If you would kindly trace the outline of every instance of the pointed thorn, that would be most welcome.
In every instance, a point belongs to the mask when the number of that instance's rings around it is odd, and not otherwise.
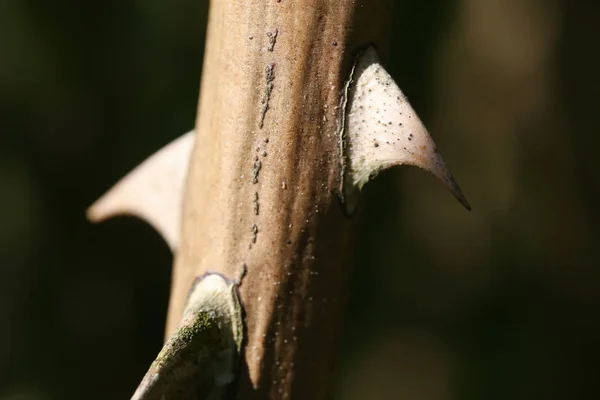
[[[179,245],[181,205],[189,161],[195,138],[194,131],[191,131],[172,142],[147,159],[117,183],[106,193],[89,207],[86,213],[89,220],[93,222],[99,222],[118,215],[131,215],[139,217],[153,226],[161,235],[174,252]]]
[[[409,165],[421,168],[436,176],[452,193],[455,197],[467,210],[472,209],[446,165],[439,150],[425,127],[401,90],[381,65],[373,48],[369,47],[359,58],[354,71],[347,95],[347,113],[345,121],[345,149],[347,160],[344,194],[346,198],[350,198],[349,205],[355,204],[357,193],[366,183],[381,171],[394,166]]]
[[[130,400],[146,400],[179,399],[183,400],[202,399],[220,399],[227,388],[235,379],[243,338],[243,313],[234,282],[228,280],[219,274],[205,274],[194,283],[179,327],[168,339]]]

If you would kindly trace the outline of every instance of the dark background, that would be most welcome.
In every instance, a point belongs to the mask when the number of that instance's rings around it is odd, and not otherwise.
[[[600,259],[597,248],[600,237],[600,188],[596,158],[600,142],[600,52],[600,3],[591,1],[527,0],[484,1],[478,0],[396,1],[390,70],[427,124],[475,210],[467,214],[432,177],[411,167],[389,171],[367,188],[348,322],[343,340],[337,389],[339,399],[586,399],[600,397]],[[80,1],[0,0],[0,400],[20,400],[129,398],[161,345],[169,289],[171,254],[150,226],[128,217],[93,226],[85,220],[85,208],[117,180],[153,152],[194,126],[207,14],[206,1],[180,0]]]

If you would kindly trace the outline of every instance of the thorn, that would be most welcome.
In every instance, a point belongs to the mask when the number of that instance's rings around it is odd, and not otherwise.
[[[87,218],[93,222],[100,222],[111,217],[122,215],[134,215],[144,220],[153,226],[161,235],[174,252],[178,247],[180,232],[181,205],[189,161],[195,138],[194,131],[190,131],[172,142],[148,158],[116,184],[106,193],[89,207],[87,211]]]
[[[239,360],[243,338],[243,313],[235,284],[219,274],[209,273],[197,279],[192,287],[180,326],[168,339],[139,385],[131,400],[194,399],[219,399],[234,380]]]
[[[441,154],[429,133],[399,87],[381,65],[373,48],[369,47],[359,58],[355,67],[347,95],[348,102],[344,136],[347,161],[344,183],[344,196],[350,209],[354,207],[358,193],[366,183],[372,179],[381,171],[394,166],[409,165],[421,168],[431,173],[441,181],[468,211],[471,207],[446,165]]]

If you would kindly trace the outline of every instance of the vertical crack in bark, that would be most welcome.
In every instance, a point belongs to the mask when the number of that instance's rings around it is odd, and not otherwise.
[[[276,28],[271,32],[267,32],[266,34],[268,38],[269,42],[267,49],[268,51],[273,52],[276,43],[277,37],[277,36],[279,32],[277,28]]]
[[[261,115],[260,117],[259,128],[263,129],[266,114],[269,109],[269,104],[271,93],[273,89],[274,71],[275,65],[274,63],[269,63],[265,68],[265,91],[264,96],[261,102],[262,106]]]

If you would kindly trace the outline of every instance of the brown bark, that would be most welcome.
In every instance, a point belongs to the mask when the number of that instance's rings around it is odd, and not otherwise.
[[[184,207],[181,246],[175,261],[167,333],[171,334],[178,324],[190,287],[196,276],[212,270],[235,280],[245,264],[248,272],[241,282],[240,293],[245,312],[246,342],[238,384],[238,397],[242,399],[318,399],[330,397],[333,367],[344,303],[343,298],[349,272],[343,265],[352,222],[342,212],[338,195],[341,178],[338,129],[340,95],[357,50],[370,42],[385,52],[389,31],[390,1],[314,0],[215,1],[211,4],[197,124],[197,138],[189,172]]]

